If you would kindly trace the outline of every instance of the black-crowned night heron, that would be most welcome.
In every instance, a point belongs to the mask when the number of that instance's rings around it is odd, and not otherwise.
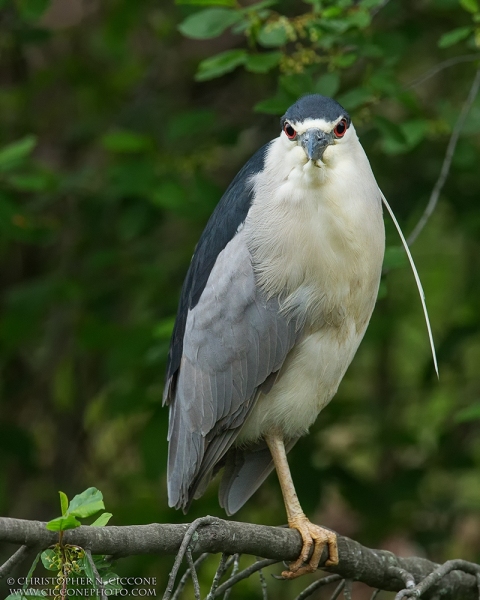
[[[311,523],[302,510],[296,494],[286,456],[336,392],[366,330],[378,294],[385,240],[380,191],[348,113],[334,100],[318,95],[308,95],[295,102],[281,119],[281,135],[260,149],[236,175],[211,217],[196,248],[184,283],[170,350],[164,399],[170,406],[168,476],[169,505],[186,510],[194,497],[201,495],[211,478],[221,467],[225,469],[219,492],[220,504],[230,516],[244,504],[275,467],[283,494],[289,526],[298,530],[304,540],[301,555],[283,576],[290,578],[315,570],[324,547],[328,544],[330,565],[338,562],[335,533]]]

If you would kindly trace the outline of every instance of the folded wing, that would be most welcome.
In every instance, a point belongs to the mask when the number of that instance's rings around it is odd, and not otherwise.
[[[198,303],[187,313],[182,355],[170,411],[168,479],[169,504],[186,509],[203,480],[207,480],[233,443],[255,402],[260,388],[272,374],[278,372],[298,335],[295,322],[280,313],[277,298],[267,299],[257,287],[250,254],[243,234],[239,232],[227,245],[218,256]],[[262,472],[266,467],[262,459]]]

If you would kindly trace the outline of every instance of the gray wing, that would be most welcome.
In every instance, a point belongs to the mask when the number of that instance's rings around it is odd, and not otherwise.
[[[273,458],[266,444],[263,440],[248,448],[231,448],[226,455],[225,467],[219,491],[219,498],[220,504],[225,510],[227,514],[231,515],[238,511],[260,486],[274,468]],[[285,447],[287,454],[293,447],[299,438],[287,440]]]
[[[169,505],[186,510],[197,489],[201,488],[232,444],[255,403],[259,389],[271,374],[279,370],[298,336],[295,321],[280,313],[277,298],[267,299],[256,286],[251,258],[242,231],[232,239],[218,256],[199,301],[189,312],[186,320],[181,361],[173,398],[170,407],[168,477]]]

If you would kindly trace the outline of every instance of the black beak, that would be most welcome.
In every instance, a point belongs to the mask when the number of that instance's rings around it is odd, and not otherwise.
[[[322,158],[324,151],[331,142],[331,135],[327,134],[321,130],[316,128],[311,128],[299,136],[300,142],[309,160],[317,161]]]

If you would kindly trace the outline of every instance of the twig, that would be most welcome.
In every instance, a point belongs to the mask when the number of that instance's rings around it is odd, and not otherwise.
[[[236,574],[238,570],[239,566],[239,562],[241,555],[242,554],[237,553],[231,556],[230,556],[226,564],[225,571],[229,571],[227,570],[233,565],[232,575]]]
[[[186,553],[186,557],[192,579],[194,590],[195,600],[201,600],[200,584],[199,583],[198,576],[196,571],[194,562],[192,557],[192,553],[190,547],[187,547]]]
[[[220,561],[214,577],[212,583],[210,590],[205,600],[213,600],[215,592],[218,586],[223,575],[227,569],[228,560],[230,557],[226,553],[222,553]]]
[[[335,590],[332,595],[330,599],[331,600],[337,600],[345,586],[345,580],[342,580]]]
[[[379,594],[381,590],[379,589],[375,589],[373,593],[370,600],[375,600],[376,598]]]
[[[8,559],[6,560],[4,564],[0,566],[0,580],[10,574],[15,567],[25,560],[30,553],[31,553],[31,549],[27,546],[23,545]]]
[[[268,600],[268,594],[267,583],[262,570],[261,568],[258,572],[259,574],[260,584],[262,592],[262,600]]]
[[[176,577],[186,551],[198,527],[205,525],[210,525],[216,521],[215,517],[207,516],[194,520],[187,530],[185,534],[174,563],[163,598],[163,600],[170,600]]]
[[[344,593],[344,600],[352,600],[352,580],[345,580]]]
[[[178,600],[187,582],[191,571],[188,567],[177,585],[177,587],[170,600]],[[210,556],[209,553],[202,553],[200,557],[195,560],[194,565],[196,569]]]
[[[280,562],[274,559],[264,559],[266,560],[257,561],[242,571],[235,575],[231,577],[217,589],[216,593],[214,597],[220,596],[222,593],[230,588],[238,582],[248,577],[252,574],[265,567]]]
[[[99,590],[101,600],[108,600],[104,584],[93,559],[90,549],[85,549],[85,554],[94,574],[94,580],[92,583],[94,588]]]
[[[229,560],[227,564],[227,568],[230,568],[229,567],[233,558],[233,562],[232,577],[236,575],[239,569],[239,564],[241,555],[237,553]],[[232,586],[225,591],[224,595],[223,600],[227,600],[229,599],[232,588]]]
[[[341,575],[330,575],[322,578],[314,582],[302,591],[294,600],[304,600],[312,595],[315,591],[321,587],[337,581],[341,579]]]
[[[411,89],[420,85],[443,70],[450,67],[454,66],[463,62],[469,62],[480,59],[480,54],[477,53],[475,54],[462,55],[448,59],[436,65],[430,69],[425,73],[416,78],[406,85],[404,89]]]
[[[395,600],[400,600],[403,598],[418,598],[424,593],[434,587],[442,579],[451,572],[457,570],[474,575],[478,582],[478,576],[480,573],[480,566],[463,560],[458,559],[447,561],[427,576],[418,584],[412,588],[402,590],[396,595]]]
[[[480,86],[480,66],[476,72],[469,93],[456,122],[449,141],[440,173],[433,189],[428,203],[423,214],[407,240],[408,245],[411,246],[425,226],[436,207],[439,197],[449,173],[454,154],[459,137],[469,111],[478,93]]]
[[[372,18],[376,16],[389,2],[391,0],[383,0],[383,2],[377,7],[371,11],[371,16]]]
[[[394,566],[388,567],[388,573],[398,578],[405,584],[406,588],[413,588],[415,585],[415,580],[412,574],[404,569]]]

